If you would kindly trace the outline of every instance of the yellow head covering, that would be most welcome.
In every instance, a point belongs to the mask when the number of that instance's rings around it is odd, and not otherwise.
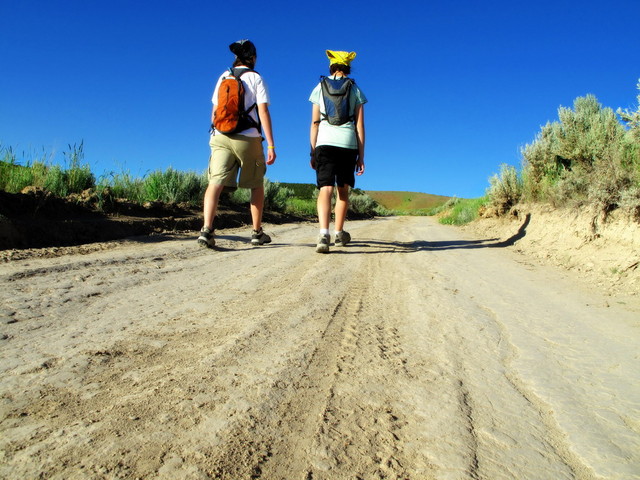
[[[330,65],[337,64],[341,64],[349,66],[351,62],[356,56],[356,52],[334,51],[330,50],[326,50],[326,54],[330,61]]]

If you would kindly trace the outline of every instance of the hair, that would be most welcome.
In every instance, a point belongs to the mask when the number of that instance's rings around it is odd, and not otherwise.
[[[247,58],[236,57],[232,65],[234,67],[238,67],[236,66],[242,65],[246,66],[252,69],[255,67],[255,62],[256,58],[254,55],[253,57]]]
[[[346,75],[349,75],[351,72],[351,67],[348,65],[336,63],[330,65],[330,74],[334,74],[337,72],[341,72]]]
[[[256,46],[249,40],[240,40],[229,45],[229,49],[236,57],[233,63],[234,68],[235,66],[244,65],[252,69],[254,68],[257,55]]]

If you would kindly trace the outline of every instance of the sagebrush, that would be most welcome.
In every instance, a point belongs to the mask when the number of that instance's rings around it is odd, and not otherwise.
[[[521,149],[523,163],[520,173],[513,167],[503,166],[500,173],[490,178],[490,186],[487,192],[492,203],[499,212],[504,212],[519,201],[549,203],[555,206],[580,206],[589,205],[605,212],[621,207],[628,208],[640,213],[640,95],[638,95],[638,110],[634,111],[618,109],[617,115],[612,109],[602,106],[593,94],[575,99],[573,108],[563,107],[558,108],[558,119],[543,126],[533,141]]]

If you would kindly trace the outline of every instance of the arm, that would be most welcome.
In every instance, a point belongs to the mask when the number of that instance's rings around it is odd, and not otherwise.
[[[312,120],[310,130],[311,159],[310,162],[311,166],[315,171],[315,158],[314,153],[317,141],[318,132],[319,128],[320,114],[320,110],[319,105],[313,103],[312,110]]]
[[[365,135],[364,112],[364,105],[361,104],[356,107],[356,113],[355,111],[356,119],[356,130],[358,150],[358,158],[356,166],[356,175],[362,175],[365,170],[364,156],[365,150]]]
[[[267,103],[259,103],[258,106],[258,113],[264,134],[267,141],[268,146],[274,147],[274,141],[273,136],[271,119]],[[268,148],[266,165],[270,165],[275,162],[276,156],[275,148]]]

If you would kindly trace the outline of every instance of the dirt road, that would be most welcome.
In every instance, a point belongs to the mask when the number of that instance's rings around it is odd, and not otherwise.
[[[243,230],[223,231],[217,252],[197,248],[194,238],[125,243],[91,253],[0,264],[0,406],[0,478],[265,479],[308,480],[373,479],[640,479],[640,384],[638,380],[640,308],[601,296],[557,270],[535,264],[493,239],[474,239],[425,217],[403,217],[349,223],[354,242],[327,255],[314,254],[315,225],[272,226],[273,244],[252,249]]]

